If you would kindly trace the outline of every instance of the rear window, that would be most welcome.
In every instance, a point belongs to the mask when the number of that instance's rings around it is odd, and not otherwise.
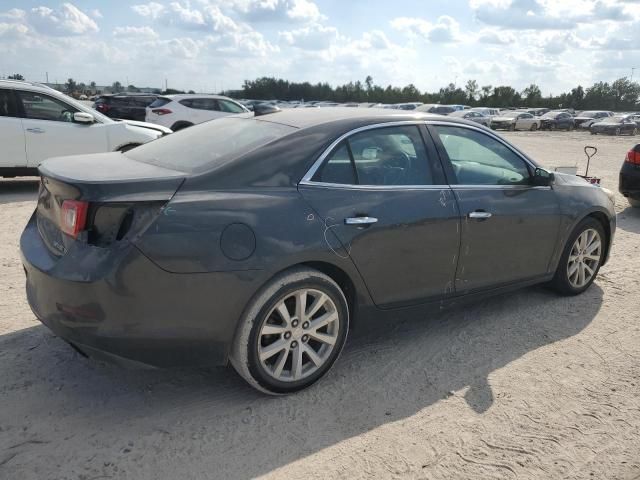
[[[217,168],[253,150],[294,132],[296,128],[289,126],[248,118],[226,117],[197,125],[140,146],[127,152],[127,156],[134,160],[188,173],[199,173]]]
[[[151,108],[158,108],[163,106],[171,102],[170,98],[161,97],[157,97],[149,106]]]

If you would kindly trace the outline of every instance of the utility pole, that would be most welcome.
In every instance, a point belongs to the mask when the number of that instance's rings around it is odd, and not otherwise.
[[[49,81],[48,72],[44,72],[46,73],[46,83],[49,84]]]
[[[169,90],[168,89],[168,81],[165,77],[165,91]]]

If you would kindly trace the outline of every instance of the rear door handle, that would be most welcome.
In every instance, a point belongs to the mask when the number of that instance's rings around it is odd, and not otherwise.
[[[358,226],[374,224],[374,223],[378,222],[378,219],[374,217],[363,216],[361,217],[353,217],[345,218],[344,223],[347,225],[354,225]]]
[[[44,133],[45,131],[43,129],[39,128],[28,128],[26,129],[28,132],[35,133]]]
[[[468,214],[469,218],[480,219],[487,219],[492,217],[492,215],[490,212],[482,211],[473,211]]]

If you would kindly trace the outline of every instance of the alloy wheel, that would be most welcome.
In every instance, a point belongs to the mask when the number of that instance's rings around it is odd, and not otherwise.
[[[567,271],[568,280],[572,287],[578,289],[582,288],[590,282],[594,276],[601,261],[602,245],[600,234],[594,229],[589,228],[583,231],[574,242],[573,246],[568,258]]]
[[[340,320],[338,310],[334,302],[327,294],[315,289],[299,289],[283,297],[269,313],[263,322],[258,335],[258,358],[265,372],[278,381],[289,382],[300,380],[314,373],[326,363],[337,342],[340,331]]]

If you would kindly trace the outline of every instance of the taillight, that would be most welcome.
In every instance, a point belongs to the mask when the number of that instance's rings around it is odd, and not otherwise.
[[[640,165],[640,152],[635,151],[635,149],[631,149],[627,154],[624,161],[635,165]]]
[[[158,115],[162,115],[171,114],[172,112],[172,111],[168,109],[161,108],[159,109],[152,109],[152,112]]]
[[[64,200],[62,206],[60,223],[60,227],[63,232],[76,239],[80,232],[84,230],[86,223],[88,207],[88,202],[72,200]]]
[[[102,113],[108,112],[107,111],[111,108],[106,104],[98,104],[95,109]]]

